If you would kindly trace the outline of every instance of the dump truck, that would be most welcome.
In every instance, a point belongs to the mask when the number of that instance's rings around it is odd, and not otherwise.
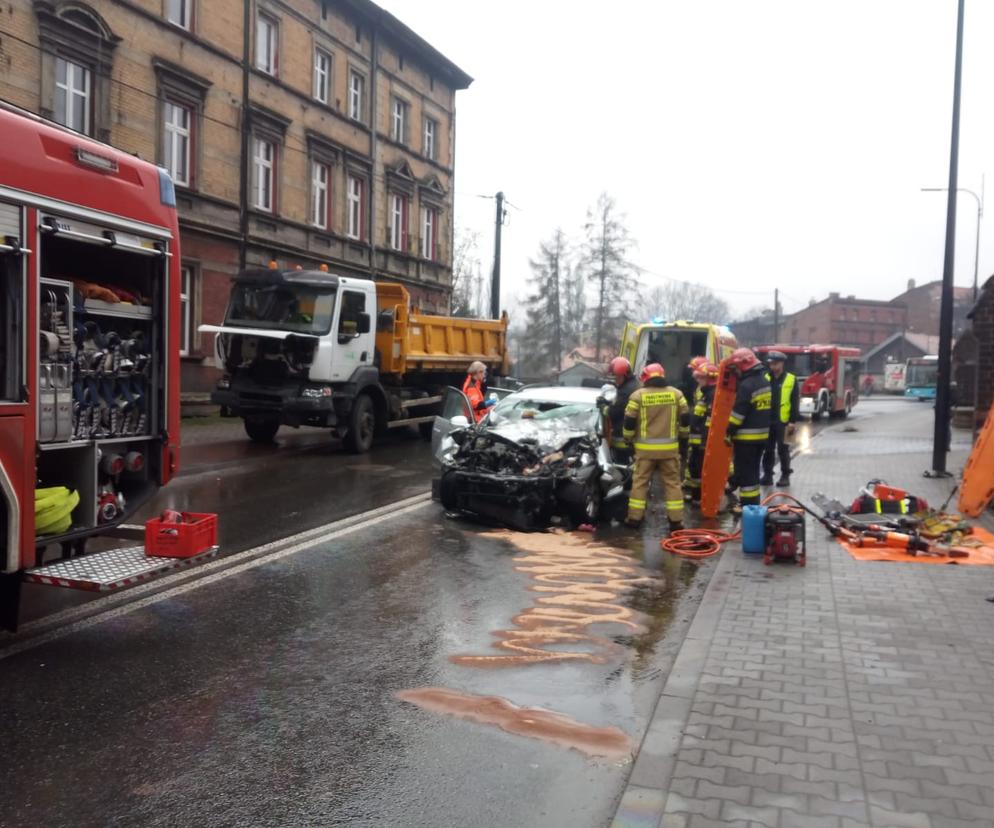
[[[402,284],[336,275],[327,269],[280,269],[273,263],[267,268],[248,268],[235,275],[223,325],[201,325],[199,331],[216,334],[215,352],[224,372],[211,396],[223,416],[242,418],[248,438],[259,443],[272,441],[280,426],[330,428],[353,453],[368,452],[376,436],[392,428],[416,426],[427,439],[447,386],[461,386],[470,362],[482,361],[494,377],[508,373],[507,316],[497,320],[470,319],[423,314],[413,308],[409,291]]]

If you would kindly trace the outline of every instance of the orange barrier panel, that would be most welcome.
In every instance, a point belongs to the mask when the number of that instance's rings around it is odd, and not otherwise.
[[[961,513],[971,517],[978,517],[994,497],[994,406],[988,413],[984,426],[978,436],[964,470],[958,503],[958,509]]]

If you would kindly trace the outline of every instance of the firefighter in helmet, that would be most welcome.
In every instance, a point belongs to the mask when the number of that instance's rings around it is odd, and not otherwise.
[[[639,383],[632,370],[629,360],[620,355],[610,361],[609,370],[617,392],[613,402],[602,401],[602,406],[611,424],[611,439],[610,443],[612,458],[615,463],[627,465],[632,462],[632,448],[623,436],[625,410],[632,393],[639,387]]]
[[[694,394],[694,403],[691,408],[689,438],[689,450],[687,466],[687,499],[699,504],[701,496],[701,476],[708,431],[707,425],[709,420],[719,373],[719,368],[702,356],[691,360],[690,366],[697,385]]]
[[[657,363],[646,365],[641,375],[642,386],[633,392],[626,406],[624,420],[624,437],[633,444],[636,461],[626,523],[630,526],[639,526],[644,517],[650,485],[657,469],[661,472],[670,532],[682,528],[683,512],[683,498],[681,482],[680,438],[687,436],[689,411],[687,402],[682,392],[666,383],[664,367]]]
[[[754,505],[760,502],[760,469],[762,454],[769,436],[771,416],[771,391],[770,382],[764,366],[750,348],[738,348],[729,357],[732,367],[739,376],[736,396],[732,412],[729,418],[727,436],[733,447],[733,461],[740,505]]]

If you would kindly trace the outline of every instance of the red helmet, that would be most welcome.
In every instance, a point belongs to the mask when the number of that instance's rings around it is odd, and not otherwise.
[[[657,363],[652,363],[645,366],[642,371],[640,378],[643,383],[653,378],[665,378],[665,370],[661,364]]]
[[[631,374],[632,370],[629,360],[621,356],[619,356],[612,359],[609,366],[610,373],[619,378],[623,378]]]
[[[701,366],[707,364],[707,358],[703,356],[695,356],[689,361],[688,366],[694,374],[698,373]]]
[[[716,384],[719,376],[719,367],[705,359],[694,368],[693,374],[695,378],[702,377],[706,378],[708,385]]]
[[[741,372],[747,371],[760,364],[759,360],[751,349],[742,347],[735,350],[729,357],[731,364]]]

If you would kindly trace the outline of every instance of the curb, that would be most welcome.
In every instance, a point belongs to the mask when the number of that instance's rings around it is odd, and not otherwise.
[[[657,828],[662,819],[679,748],[712,639],[724,606],[737,555],[726,548],[722,553],[655,707],[612,822],[612,828]]]

